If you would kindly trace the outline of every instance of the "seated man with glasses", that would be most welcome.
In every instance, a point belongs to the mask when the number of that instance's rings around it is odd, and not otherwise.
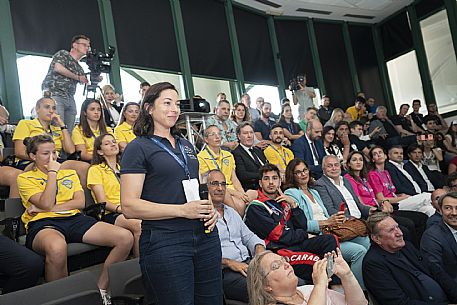
[[[207,182],[209,197],[219,215],[217,224],[222,251],[223,281],[224,294],[229,299],[245,302],[249,301],[247,292],[246,275],[248,264],[252,257],[256,254],[265,251],[265,243],[251,231],[248,228],[243,222],[240,216],[235,210],[224,203],[227,184],[223,173],[219,170],[209,170]]]
[[[258,236],[264,240],[268,250],[271,250],[282,256],[285,256],[293,267],[296,274],[308,283],[312,282],[311,274],[314,263],[324,256],[324,254],[335,250],[337,246],[336,238],[332,235],[322,235],[312,238],[308,238],[307,225],[307,219],[303,212],[295,201],[290,197],[283,194],[280,188],[281,184],[280,173],[279,169],[274,165],[268,163],[260,168],[261,178],[259,182],[260,187],[257,199],[251,202],[246,209],[245,222],[248,227]]]

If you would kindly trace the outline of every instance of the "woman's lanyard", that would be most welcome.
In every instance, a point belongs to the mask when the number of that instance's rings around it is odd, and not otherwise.
[[[189,180],[191,179],[190,173],[188,165],[188,161],[187,156],[182,146],[179,141],[175,141],[178,143],[176,143],[179,148],[184,159],[184,161],[180,159],[177,155],[162,143],[158,141],[158,140],[154,138],[150,138],[152,142],[159,146],[161,148],[166,152],[172,157],[173,157],[178,164],[182,167],[185,173]]]
[[[370,188],[366,179],[361,177],[359,177],[359,178],[362,183],[364,187],[368,192],[371,198],[372,197],[375,201],[376,202],[377,202],[375,197],[374,195],[374,191],[372,194],[372,189]]]
[[[393,190],[392,183],[389,181],[387,180],[391,180],[384,177],[384,176],[382,172],[383,171],[377,170],[383,181],[386,185],[390,193],[395,197],[397,197],[394,191]]]
[[[221,169],[214,156],[208,148],[207,146],[205,149],[207,151],[211,158],[213,162],[217,169],[217,170],[221,171]],[[221,168],[223,164],[223,163],[221,160]],[[220,155],[222,155],[222,152],[220,152]]]
[[[285,166],[287,166],[286,156],[286,152],[283,148],[283,155],[285,156],[282,156],[280,152],[272,145],[270,144],[269,146],[278,154],[283,161]]]
[[[110,170],[114,175],[119,183],[120,183],[120,175],[119,171],[117,174],[116,171],[107,164],[106,164]],[[116,164],[117,169],[119,170],[119,166],[120,165]]]
[[[293,122],[290,122],[290,124],[287,124],[287,128],[292,135],[295,135],[295,130]]]

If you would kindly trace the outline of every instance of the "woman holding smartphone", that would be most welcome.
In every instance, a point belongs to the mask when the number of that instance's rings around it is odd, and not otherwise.
[[[128,218],[142,219],[142,231],[140,239],[140,263],[146,292],[149,298],[159,305],[169,304],[174,305],[190,304],[203,305],[222,305],[221,253],[220,242],[216,227],[217,214],[208,200],[199,200],[198,192],[199,186],[199,173],[197,156],[191,143],[184,139],[176,136],[173,130],[180,113],[179,100],[176,88],[170,83],[164,82],[152,85],[147,91],[143,100],[140,115],[134,126],[134,133],[138,137],[127,145],[121,161],[121,194],[122,212]]]

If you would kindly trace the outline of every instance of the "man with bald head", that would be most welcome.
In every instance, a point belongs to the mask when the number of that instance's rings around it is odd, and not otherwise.
[[[295,157],[305,160],[308,165],[311,172],[315,177],[317,179],[322,176],[322,160],[325,154],[322,139],[322,135],[323,127],[321,123],[317,118],[312,120],[308,121],[306,132],[302,137],[294,141],[291,147],[292,153],[293,151]]]
[[[216,224],[218,229],[222,252],[222,266],[224,295],[230,299],[244,302],[248,302],[248,296],[246,280],[248,264],[252,257],[256,254],[265,251],[265,242],[255,235],[245,224],[237,212],[233,209],[224,203],[226,191],[226,180],[224,174],[218,170],[212,170],[208,172],[208,178],[207,182],[209,197],[214,207],[218,214],[218,219]]]
[[[439,207],[438,200],[443,196],[447,194],[447,191],[444,189],[435,189],[437,190],[433,191],[431,197],[432,205],[435,209],[436,210],[435,214],[434,214],[428,218],[426,225],[426,229],[431,228],[429,227],[433,226],[442,221],[442,217],[440,208]]]

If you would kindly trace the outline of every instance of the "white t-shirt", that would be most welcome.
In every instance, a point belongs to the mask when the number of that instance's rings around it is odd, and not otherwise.
[[[327,301],[327,305],[346,305],[345,295],[333,290],[327,289],[326,297]],[[305,285],[303,286],[297,287],[297,288],[304,296],[305,301],[304,301],[302,305],[307,305],[312,291],[314,287],[313,285]]]

